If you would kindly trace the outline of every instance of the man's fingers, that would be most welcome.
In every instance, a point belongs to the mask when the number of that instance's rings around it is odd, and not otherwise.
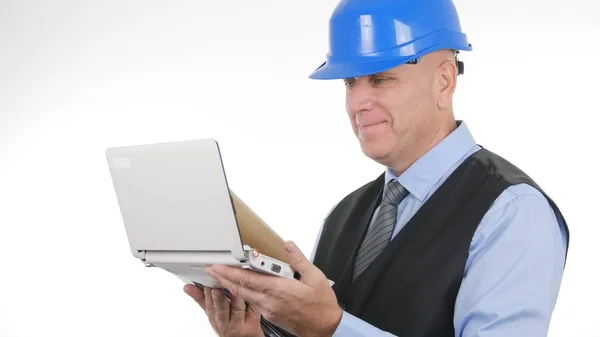
[[[236,296],[231,296],[230,318],[232,325],[239,325],[245,323],[246,313],[246,306],[245,302],[242,297]]]
[[[202,308],[202,309],[206,311],[205,300],[204,292],[201,289],[194,285],[190,284],[186,284],[184,287],[184,292],[198,303]]]
[[[305,256],[293,241],[286,241],[284,245],[286,258],[287,258],[289,262],[291,267],[298,272],[303,276],[307,276],[314,271],[314,266]]]
[[[205,310],[211,324],[214,324],[214,313],[215,315],[214,308],[214,304],[212,294],[211,295],[212,288],[209,287],[205,287],[204,290],[205,304],[206,308]]]
[[[264,275],[244,269],[221,265],[215,265],[206,270],[214,277],[215,272],[219,276],[243,287],[259,292],[263,292],[268,289],[272,288],[272,276]]]
[[[225,327],[229,325],[230,317],[230,307],[229,302],[226,297],[221,290],[217,289],[213,289],[211,293],[214,305],[215,313],[215,322],[218,327]]]
[[[252,305],[249,305],[247,311],[246,310],[246,315],[245,317],[246,321],[259,321],[261,316],[260,312]]]
[[[222,285],[226,288],[235,296],[241,297],[249,302],[260,303],[264,298],[263,294],[273,282],[268,276],[260,275],[250,271],[243,270],[236,268],[226,267],[222,269],[218,269],[208,268],[207,272],[217,280]]]

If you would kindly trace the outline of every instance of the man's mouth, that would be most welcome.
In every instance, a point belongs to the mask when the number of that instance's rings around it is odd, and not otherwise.
[[[357,123],[357,126],[360,128],[365,128],[378,125],[381,124],[387,123],[387,121],[376,121],[378,122],[365,123],[359,124],[361,123]]]

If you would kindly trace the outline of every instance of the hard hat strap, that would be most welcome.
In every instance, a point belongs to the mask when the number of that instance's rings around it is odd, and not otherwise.
[[[461,52],[458,50],[454,50],[455,59],[458,70],[458,75],[464,74],[464,62],[458,60],[458,54]]]
[[[454,50],[455,61],[458,68],[458,75],[460,75],[464,74],[464,62],[458,60],[458,55],[460,51],[458,50]],[[412,64],[414,65],[419,63],[422,57],[418,57],[416,58],[411,60],[406,63],[408,64]]]

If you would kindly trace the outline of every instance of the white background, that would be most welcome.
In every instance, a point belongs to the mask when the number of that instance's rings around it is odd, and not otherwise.
[[[181,281],[164,271],[148,269],[131,256],[103,152],[111,146],[212,137],[220,142],[231,188],[286,239],[294,239],[308,256],[324,215],[341,197],[379,174],[383,168],[362,155],[344,111],[344,87],[340,81],[309,81],[308,74],[322,62],[326,52],[328,19],[336,0],[292,1],[39,1],[3,0],[0,9],[0,336],[210,336],[211,330],[199,307],[183,293]],[[460,77],[454,107],[458,118],[466,120],[478,142],[510,160],[530,174],[563,209],[573,236],[561,291],[550,329],[550,336],[600,336],[599,244],[597,157],[598,153],[598,41],[600,33],[598,1],[488,1],[460,0],[456,3],[474,51],[460,54],[466,65],[466,75]]]

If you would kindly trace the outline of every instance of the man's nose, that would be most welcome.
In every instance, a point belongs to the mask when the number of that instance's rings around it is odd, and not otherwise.
[[[366,84],[357,82],[352,85],[352,87],[348,89],[347,94],[347,109],[349,113],[354,114],[359,113],[363,111],[367,111],[372,109],[374,104],[374,95],[371,89]]]

